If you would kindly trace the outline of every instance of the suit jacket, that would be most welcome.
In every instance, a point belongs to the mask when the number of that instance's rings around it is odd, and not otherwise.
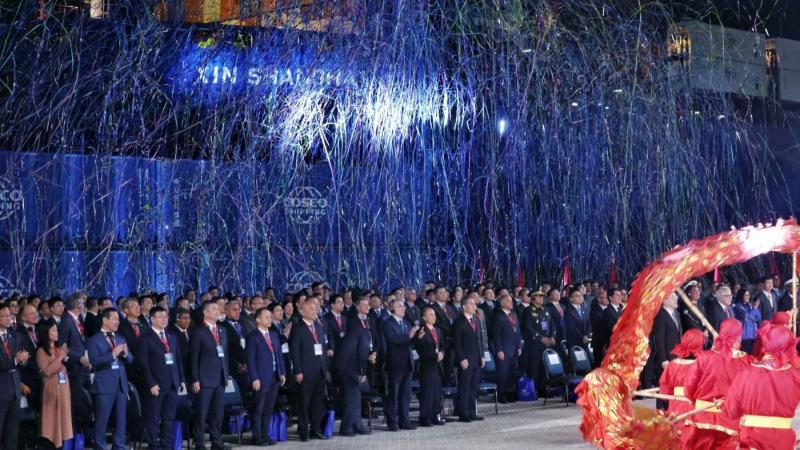
[[[30,362],[18,368],[20,375],[21,382],[30,388],[36,394],[41,388],[42,381],[39,369],[35,361],[35,356],[37,345],[33,340],[23,324],[20,322],[17,328],[16,335],[19,348],[28,352],[31,356]],[[38,398],[34,396],[34,400]]]
[[[613,329],[622,313],[622,309],[621,304],[619,313],[613,305],[609,305],[603,312],[601,329],[602,337],[601,341],[603,345],[610,345],[610,339],[613,332]]]
[[[592,334],[592,347],[598,349],[602,349],[602,345],[607,344],[601,341],[605,338],[603,331],[603,316],[604,310],[599,303],[595,303],[592,307],[589,313],[589,317]],[[607,309],[610,306],[606,306]]]
[[[146,389],[157,385],[162,390],[174,389],[179,390],[184,378],[181,358],[179,352],[179,345],[176,337],[170,333],[165,332],[168,345],[168,350],[155,332],[144,334],[139,342],[135,357],[143,371]],[[172,354],[172,364],[167,365],[166,353]]]
[[[582,304],[578,307],[571,303],[565,310],[565,323],[566,339],[568,347],[581,346],[585,345],[583,338],[589,336],[591,332],[591,326],[589,318],[589,314],[586,307]]]
[[[86,339],[93,336],[99,332],[101,328],[102,324],[102,320],[99,314],[95,314],[90,312],[87,312],[84,322],[85,335]]]
[[[218,356],[216,340],[209,327],[203,324],[193,328],[190,343],[190,377],[192,382],[200,382],[202,388],[215,388],[221,385],[226,386],[229,374],[228,367],[228,338],[225,329],[218,324],[216,325],[220,336],[220,345],[224,350],[223,357]]]
[[[685,305],[681,304],[679,308],[680,312],[681,322],[682,328],[684,332],[690,329],[698,329],[701,331],[705,331],[705,327],[702,323]],[[698,302],[696,305],[703,315],[706,315],[706,311],[702,304],[702,302]]]
[[[229,373],[238,374],[239,364],[243,365],[247,363],[247,354],[245,349],[246,343],[246,335],[243,334],[243,328],[239,322],[239,332],[232,322],[227,319],[219,323],[220,327],[224,329],[228,338],[226,350],[229,369]],[[241,345],[245,342],[245,346]]]
[[[735,314],[732,307],[724,308],[719,302],[715,301],[711,303],[707,309],[707,318],[712,327],[719,332],[721,322],[729,318],[735,318]]]
[[[131,364],[134,358],[129,344],[128,351],[116,358],[112,355],[112,349],[107,337],[101,331],[87,341],[87,348],[89,361],[93,368],[94,374],[94,380],[91,386],[90,392],[96,394],[128,393],[129,388],[126,368],[126,364]],[[118,333],[114,334],[114,347],[126,344],[126,340]],[[113,368],[115,361],[117,368]]]
[[[87,349],[86,340],[81,333],[79,324],[75,320],[69,312],[65,312],[62,316],[62,320],[58,326],[59,340],[59,345],[67,343],[69,359],[66,364],[69,374],[74,376],[77,372],[84,372],[87,370],[80,364],[80,360],[85,354]]]
[[[341,329],[332,311],[323,317],[325,323],[326,331],[328,335],[328,340],[331,344],[331,348],[337,353],[340,349],[342,340],[348,329],[348,318],[345,317],[344,313],[340,314],[341,323]]]
[[[653,353],[656,363],[659,367],[665,361],[669,361],[675,358],[671,354],[672,349],[680,342],[682,335],[682,327],[680,323],[680,317],[677,309],[674,313],[677,322],[671,318],[669,313],[666,309],[661,308],[655,318],[652,329],[651,334]]]
[[[7,332],[8,338],[8,353],[4,347],[0,344],[0,401],[8,401],[17,398],[21,398],[21,381],[19,369],[15,361],[17,352],[21,351],[22,347],[19,342],[16,334],[9,329]],[[26,363],[31,365],[31,362]],[[34,361],[33,365],[36,365]]]
[[[480,367],[480,361],[482,354],[480,347],[477,326],[478,318],[473,316],[476,326],[475,332],[464,314],[461,314],[453,323],[453,332],[452,341],[455,359],[455,364],[459,365],[462,360],[466,359],[470,367]]]
[[[437,335],[438,342],[433,338],[433,334],[427,326],[423,326],[424,332],[421,337],[419,331],[412,340],[414,346],[419,356],[419,367],[420,373],[435,368],[440,368],[441,365],[438,361],[438,352],[443,351],[442,346],[442,331],[436,326],[433,327]]]
[[[190,329],[186,331],[188,337],[184,335],[176,325],[170,325],[167,329],[168,333],[173,335],[177,341],[178,347],[177,353],[179,358],[181,359],[181,364],[183,379],[186,381],[190,379],[190,369],[191,365],[190,358],[190,342],[192,330]]]
[[[243,310],[241,313],[239,323],[241,324],[243,336],[247,337],[251,333],[257,329],[257,325],[254,313],[249,313]]]
[[[450,319],[445,311],[438,303],[434,302],[432,305],[436,316],[436,324],[445,336],[445,349],[449,346],[452,333],[452,320]],[[453,320],[457,318],[457,316],[451,316]]]
[[[506,359],[516,355],[521,348],[520,344],[522,339],[521,333],[520,322],[517,315],[513,310],[508,315],[499,307],[494,315],[494,319],[492,343],[493,351],[496,354],[502,351]]]
[[[278,376],[286,376],[286,371],[283,357],[281,351],[281,341],[277,332],[273,330],[268,331],[269,338],[272,345],[273,351],[270,351],[264,334],[258,329],[247,335],[247,342],[246,346],[248,373],[251,382],[257,380],[261,382],[263,388],[267,387],[273,383],[278,382]]]
[[[408,303],[408,301],[405,302],[406,310],[404,318],[408,323],[416,325],[418,324],[421,325],[422,321],[421,312],[420,308],[415,304]]]
[[[557,307],[551,302],[549,302],[544,305],[545,309],[549,312],[555,323],[556,324],[555,335],[556,342],[559,343],[566,339],[565,328],[565,323],[566,309],[563,305],[559,304],[561,308],[561,313],[559,313]]]
[[[297,324],[292,326],[292,328],[289,340],[290,354],[295,375],[302,373],[305,378],[317,376],[326,376],[326,371],[325,354],[328,349],[326,343],[325,334],[325,330],[317,325],[313,324],[317,338],[315,339],[310,327],[302,320]],[[322,355],[315,355],[315,344],[321,345]]]
[[[756,296],[760,301],[759,310],[760,308],[762,320],[770,321],[775,313],[778,309],[778,300],[773,292],[769,292],[769,294],[769,300],[767,294],[763,290],[759,290],[758,294]],[[770,298],[772,302],[769,301]]]
[[[393,315],[385,320],[381,325],[382,334],[386,347],[386,364],[387,370],[395,371],[412,370],[412,365],[411,340],[409,333],[413,327],[402,319],[402,325]]]
[[[340,348],[336,351],[334,361],[334,366],[339,374],[348,377],[354,383],[358,383],[359,376],[366,375],[368,366],[368,358],[371,351],[372,333],[370,329],[364,329],[356,317],[356,325],[351,324],[347,333],[341,342]]]

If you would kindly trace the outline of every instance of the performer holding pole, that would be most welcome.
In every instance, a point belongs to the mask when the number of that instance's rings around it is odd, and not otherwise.
[[[694,404],[685,397],[685,386],[699,353],[702,351],[705,340],[703,333],[697,329],[690,329],[684,333],[679,344],[670,352],[677,357],[669,362],[660,379],[659,388],[661,394],[675,397],[669,400],[668,411],[670,415],[679,416],[692,410]],[[682,441],[684,444],[690,433],[689,428],[683,420],[676,424],[680,431]]]
[[[686,307],[701,321],[703,325],[706,329],[711,334],[714,339],[717,339],[718,333],[711,325],[707,319],[699,309],[689,298],[682,288],[678,288],[676,291],[683,301]]]

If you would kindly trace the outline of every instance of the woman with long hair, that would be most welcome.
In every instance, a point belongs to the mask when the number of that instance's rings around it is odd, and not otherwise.
[[[68,350],[66,344],[58,345],[58,329],[54,321],[46,321],[37,328],[38,345],[36,356],[36,360],[43,379],[42,392],[41,436],[49,440],[57,448],[63,447],[63,442],[73,437],[70,388],[67,372],[64,362]]]
[[[741,288],[737,293],[733,307],[735,318],[741,322],[743,327],[741,350],[753,355],[753,346],[756,339],[761,316],[757,297],[756,304],[751,303],[752,296],[748,289]]]

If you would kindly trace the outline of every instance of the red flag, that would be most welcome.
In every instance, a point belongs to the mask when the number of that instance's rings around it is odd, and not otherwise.
[[[522,268],[520,263],[518,261],[516,271],[516,286],[519,287],[524,287],[526,283],[526,279],[524,271]]]
[[[617,283],[618,283],[617,265],[615,256],[612,256],[611,261],[609,276],[609,285],[613,285]]]
[[[562,284],[562,288],[571,284],[571,270],[569,264],[569,258],[567,255],[566,257],[564,257],[563,267]]]
[[[713,282],[718,285],[723,283],[721,272],[719,268],[720,267],[715,267],[713,277]]]
[[[778,278],[777,285],[776,287],[780,286],[781,282],[780,272],[779,272],[776,261],[775,255],[772,251],[770,254],[769,252],[770,268],[770,275],[779,277]]]

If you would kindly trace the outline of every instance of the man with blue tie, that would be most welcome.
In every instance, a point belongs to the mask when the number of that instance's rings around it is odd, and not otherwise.
[[[177,398],[179,389],[183,386],[183,373],[182,362],[178,353],[179,349],[176,337],[165,332],[168,322],[168,314],[166,310],[158,305],[149,310],[150,320],[153,332],[143,334],[137,349],[136,358],[143,370],[146,391],[141,393],[144,404],[144,414],[148,443],[151,449],[167,449],[172,447],[172,429],[177,407]]]
[[[90,391],[93,397],[95,413],[95,428],[94,432],[95,450],[105,450],[106,446],[105,438],[108,422],[113,411],[115,417],[115,428],[113,438],[113,450],[125,450],[126,428],[126,409],[129,386],[125,366],[133,361],[133,356],[129,350],[125,339],[117,333],[119,325],[119,316],[117,311],[109,308],[101,311],[101,332],[92,337],[87,343],[87,348],[89,361],[94,369],[95,375]]]
[[[565,319],[566,339],[568,348],[578,346],[584,349],[587,355],[589,355],[588,349],[589,337],[591,329],[590,323],[584,302],[583,294],[579,288],[571,288],[569,295],[570,302],[565,311]]]
[[[316,324],[317,314],[316,302],[306,301],[299,307],[302,318],[292,329],[289,340],[290,354],[295,375],[295,381],[300,385],[298,420],[298,433],[300,441],[308,441],[309,435],[314,438],[323,440],[328,438],[320,431],[323,414],[322,409],[327,374],[324,360],[327,348],[324,329]]]
[[[502,403],[513,401],[516,385],[516,374],[518,366],[517,360],[521,353],[521,343],[522,339],[519,324],[519,319],[514,311],[512,298],[506,294],[501,296],[499,300],[500,308],[495,311],[494,320],[492,346],[494,350],[497,379],[498,400]]]
[[[10,329],[12,323],[10,310],[6,304],[0,303],[0,353],[0,444],[0,448],[7,449],[16,449],[19,430],[20,400],[22,396],[20,374],[18,370],[19,366],[26,364],[30,356],[28,352],[23,350],[17,339],[13,334]]]
[[[252,433],[253,445],[274,445],[275,443],[269,436],[270,424],[279,388],[285,383],[285,368],[281,350],[280,338],[276,331],[271,329],[272,321],[272,312],[263,306],[254,313],[257,328],[246,337],[247,361],[251,383],[254,394],[253,421],[253,429]]]
[[[196,395],[194,407],[194,442],[197,450],[205,450],[205,433],[207,424],[213,450],[226,450],[230,447],[223,444],[221,431],[224,409],[224,392],[228,382],[227,335],[217,324],[221,312],[216,301],[208,300],[201,305],[202,322],[194,328],[190,344],[191,378],[193,382],[193,391]]]
[[[386,349],[386,361],[385,365],[388,378],[387,389],[387,398],[386,419],[389,431],[398,431],[398,424],[400,429],[412,430],[417,428],[410,423],[409,408],[411,393],[412,360],[411,341],[419,327],[413,326],[405,322],[405,304],[402,300],[396,299],[390,304],[391,314],[381,325]]]

